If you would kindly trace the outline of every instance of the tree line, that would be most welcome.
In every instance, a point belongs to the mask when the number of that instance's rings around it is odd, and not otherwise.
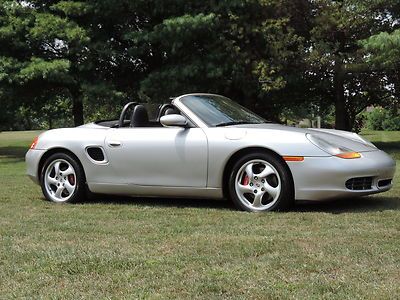
[[[73,124],[78,125],[91,118],[110,116],[120,110],[121,105],[131,100],[157,102],[166,102],[170,97],[193,92],[210,92],[226,95],[268,119],[276,121],[284,116],[298,115],[305,112],[325,115],[333,113],[335,128],[349,130],[354,127],[357,115],[369,105],[396,106],[400,97],[400,2],[396,0],[208,0],[201,1],[187,0],[90,0],[86,1],[0,0],[0,127],[4,129],[15,129],[20,122],[29,129],[32,118],[47,117],[50,128],[55,120],[71,117]]]

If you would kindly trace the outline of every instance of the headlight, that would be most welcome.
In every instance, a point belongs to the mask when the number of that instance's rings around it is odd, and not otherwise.
[[[322,138],[315,135],[310,134],[306,134],[307,139],[313,144],[322,150],[330,154],[341,158],[348,159],[360,158],[361,157],[360,153],[356,152],[353,151],[347,148],[342,146],[336,145]]]

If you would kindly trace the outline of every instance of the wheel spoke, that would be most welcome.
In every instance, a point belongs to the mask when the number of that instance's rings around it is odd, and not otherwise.
[[[262,205],[261,201],[262,199],[263,193],[257,193],[259,194],[255,194],[255,196],[254,200],[252,204],[253,207],[261,207]]]
[[[71,166],[67,166],[69,167],[64,171],[62,171],[63,176],[74,175],[75,175],[75,173],[72,167]]]
[[[49,176],[51,175],[47,175],[47,179],[48,183],[53,185],[57,185],[58,182],[55,178],[51,177]]]
[[[279,185],[276,187],[271,186],[268,182],[265,182],[264,185],[264,187],[267,193],[268,193],[274,200],[277,194],[278,194],[280,190],[280,186]]]
[[[58,176],[60,171],[60,166],[61,162],[57,161],[59,162],[57,162],[54,164],[55,176]]]
[[[245,169],[245,171],[247,175],[250,179],[252,179],[254,174],[253,171],[253,163],[251,163],[247,165]]]
[[[249,185],[243,185],[239,183],[238,182],[238,187],[241,193],[243,194],[248,193],[252,193],[253,191],[252,187]]]
[[[70,194],[72,194],[74,192],[75,188],[75,186],[71,185],[68,181],[68,179],[65,183],[65,187],[69,193]]]
[[[56,191],[55,193],[55,197],[59,199],[62,199],[62,193],[64,189],[64,188],[63,186],[59,186]]]
[[[260,178],[265,178],[270,175],[275,173],[275,172],[270,166],[266,165],[265,164],[265,169],[259,174],[256,175]]]

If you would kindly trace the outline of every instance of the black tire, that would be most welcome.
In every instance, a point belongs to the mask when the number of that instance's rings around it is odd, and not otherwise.
[[[86,195],[86,182],[85,175],[83,169],[80,164],[72,155],[65,153],[56,153],[47,158],[41,170],[40,183],[43,194],[47,200],[54,202],[61,203],[75,203],[84,200]],[[74,177],[74,186],[75,188],[71,195],[68,195],[68,199],[64,201],[58,201],[54,200],[52,196],[46,187],[45,181],[45,177],[46,171],[52,163],[59,160],[63,160],[69,163],[73,168],[75,172]]]
[[[238,209],[251,212],[276,211],[285,211],[292,207],[294,200],[294,184],[288,167],[282,159],[276,155],[262,152],[257,152],[245,155],[235,162],[231,171],[228,183],[228,189],[230,198]],[[238,174],[245,165],[252,161],[256,161],[261,160],[266,162],[276,170],[277,175],[273,174],[271,176],[279,176],[280,182],[280,192],[279,196],[277,195],[275,200],[271,202],[271,207],[264,209],[256,209],[248,206],[252,205],[239,197],[241,197],[236,190],[236,182]],[[272,196],[267,195],[267,199]]]

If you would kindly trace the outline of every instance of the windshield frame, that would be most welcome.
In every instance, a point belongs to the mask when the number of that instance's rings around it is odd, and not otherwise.
[[[192,94],[188,94],[177,97],[172,102],[189,116],[196,125],[201,128],[213,128],[222,127],[220,123],[225,123],[224,120],[213,124],[211,124],[202,119],[202,117],[197,114],[188,106],[183,102],[184,98],[192,96],[199,97],[206,97],[208,96],[224,98],[235,103],[237,106],[239,108],[258,119],[258,122],[243,122],[239,121],[238,124],[259,124],[268,123],[268,121],[263,118],[255,113],[227,97],[220,95],[216,94],[200,93],[196,93]],[[237,125],[235,124],[228,124],[224,126]]]

